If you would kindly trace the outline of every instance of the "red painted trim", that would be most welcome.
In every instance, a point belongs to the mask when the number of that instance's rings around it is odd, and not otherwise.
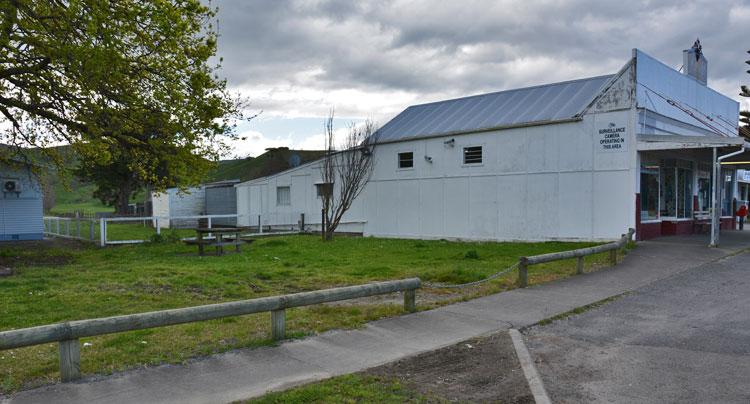
[[[662,236],[661,227],[661,223],[657,222],[653,223],[639,223],[640,231],[638,240],[647,240],[655,238]]]
[[[641,196],[640,193],[635,193],[635,218],[636,236],[636,240],[642,240],[641,235],[642,228],[641,219],[641,199],[640,201]]]
[[[694,220],[684,221],[670,221],[666,220],[661,222],[661,227],[662,235],[688,235],[694,233]]]

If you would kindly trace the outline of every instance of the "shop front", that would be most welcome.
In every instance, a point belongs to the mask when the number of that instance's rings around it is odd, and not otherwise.
[[[713,148],[716,147],[719,155],[737,150],[740,140],[732,139],[730,144],[712,144],[707,148],[704,139],[699,143],[683,143],[679,145],[665,143],[657,145],[652,142],[642,142],[639,146],[638,158],[640,169],[636,198],[636,223],[638,239],[644,240],[662,236],[692,234],[710,234],[711,220],[712,192],[716,191],[719,198],[720,220],[720,229],[724,230],[733,229],[735,225],[734,213],[739,199],[737,175],[737,166],[730,164],[722,164],[718,178],[718,189],[714,190],[712,170]],[[715,139],[726,143],[730,141]]]

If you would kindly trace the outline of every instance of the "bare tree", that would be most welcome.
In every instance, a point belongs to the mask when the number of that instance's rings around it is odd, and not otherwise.
[[[356,198],[360,195],[371,178],[374,166],[373,154],[377,143],[376,125],[369,120],[360,125],[350,124],[340,147],[336,148],[334,133],[334,114],[332,110],[325,123],[325,153],[320,167],[322,183],[318,185],[322,201],[322,217],[324,222],[322,226],[323,240],[331,240],[336,229]]]

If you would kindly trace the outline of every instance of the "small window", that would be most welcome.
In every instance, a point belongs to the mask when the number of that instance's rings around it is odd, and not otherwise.
[[[318,198],[319,197],[328,196],[331,196],[333,191],[333,183],[318,183],[316,184],[315,184]]]
[[[483,160],[482,159],[482,146],[474,146],[470,147],[465,147],[463,150],[463,164],[481,164]]]
[[[398,153],[398,168],[402,169],[405,168],[413,168],[414,164],[413,157],[413,152],[404,152],[402,153]]]
[[[277,205],[282,206],[291,205],[290,188],[289,186],[279,186],[281,187],[277,187]]]

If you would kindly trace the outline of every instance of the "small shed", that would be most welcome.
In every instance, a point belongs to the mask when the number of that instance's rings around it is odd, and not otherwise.
[[[43,222],[43,196],[41,184],[38,179],[32,172],[30,167],[22,165],[16,166],[0,165],[0,185],[2,193],[0,197],[0,241],[31,240],[43,240],[44,227]]]
[[[178,188],[171,188],[159,193],[152,193],[152,202],[153,216],[159,217],[159,227],[164,228],[182,228],[197,227],[198,223],[198,219],[171,219],[177,217],[194,216],[203,215],[205,211],[205,191],[203,186],[193,187],[182,190]]]
[[[207,215],[237,215],[237,197],[234,185],[239,183],[239,180],[227,180],[204,185],[205,201],[205,211]],[[212,226],[236,226],[237,222],[236,218],[216,218],[212,220]]]
[[[182,219],[178,217],[209,215],[237,215],[236,193],[234,186],[240,180],[227,180],[202,185],[181,190],[177,188],[171,188],[159,193],[152,193],[152,202],[153,216],[160,217],[159,226],[163,228],[186,228],[199,226],[198,219]],[[212,226],[236,226],[236,218],[217,218],[212,220]]]

